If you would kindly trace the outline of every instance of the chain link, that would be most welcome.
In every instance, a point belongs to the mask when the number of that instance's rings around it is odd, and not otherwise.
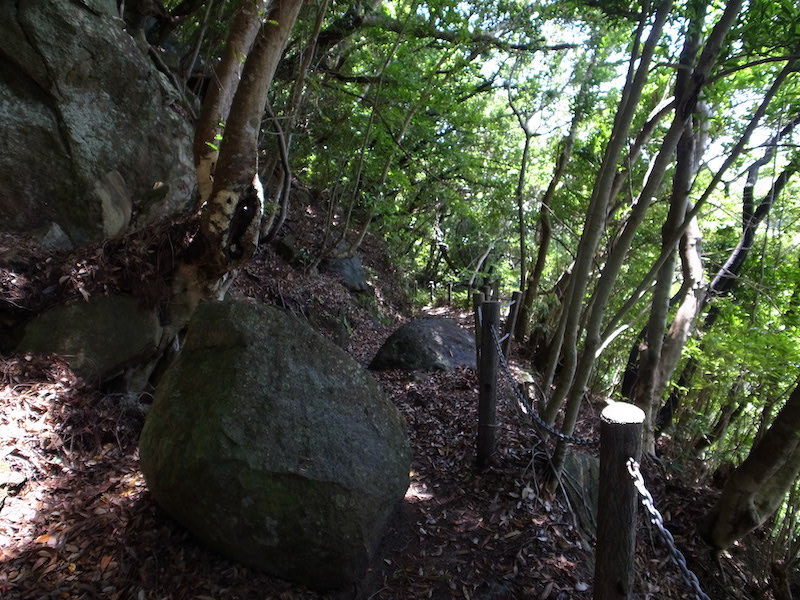
[[[579,437],[562,433],[541,419],[528,398],[520,391],[519,386],[511,371],[507,361],[503,353],[500,341],[495,327],[491,325],[490,329],[491,333],[502,369],[510,388],[515,392],[519,405],[524,408],[524,414],[532,420],[542,429],[561,440],[574,445],[585,446],[595,446],[599,445],[599,440]]]
[[[663,517],[655,507],[653,498],[646,487],[638,464],[633,458],[629,458],[626,464],[629,473],[637,490],[642,497],[641,502],[650,515],[651,522],[658,529],[672,559],[680,569],[686,582],[693,590],[698,600],[710,600],[709,596],[704,593],[696,576],[688,567],[684,556],[675,545],[674,537],[664,525]]]
[[[644,481],[637,462],[632,458],[627,461],[628,471],[638,492],[642,497],[642,504],[650,515],[651,521],[658,529],[672,559],[681,571],[686,582],[693,590],[698,600],[710,600],[709,596],[702,591],[699,581],[696,576],[688,567],[684,556],[675,545],[674,537],[664,525],[663,517],[656,508],[652,496],[645,486]],[[491,325],[490,330],[496,349],[501,367],[510,388],[515,392],[519,407],[522,407],[524,414],[532,420],[538,426],[559,439],[575,445],[590,446],[599,446],[599,440],[579,437],[562,433],[541,419],[529,399],[520,391],[518,383],[512,373],[502,350],[501,343],[495,327]],[[483,320],[479,310],[479,321]]]

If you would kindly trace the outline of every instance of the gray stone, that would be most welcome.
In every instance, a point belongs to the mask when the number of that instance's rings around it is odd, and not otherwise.
[[[361,576],[375,550],[389,518],[407,488],[410,451],[401,415],[384,397],[374,379],[343,351],[313,331],[307,324],[277,309],[242,301],[200,304],[190,323],[183,348],[158,385],[140,440],[140,463],[150,491],[163,508],[211,548],[246,565],[317,588],[334,588],[349,584]]]
[[[331,259],[323,261],[321,265],[322,270],[339,276],[343,284],[348,290],[358,293],[368,292],[372,290],[367,280],[367,276],[360,258],[357,255],[349,258]]]
[[[474,337],[452,320],[441,318],[424,318],[415,320],[403,325],[390,336],[380,349],[370,365],[371,369],[447,370],[460,366],[475,367],[475,353]]]
[[[113,14],[113,3],[106,0],[85,0],[81,3],[55,0],[27,0],[23,2],[0,2],[0,127],[8,152],[0,153],[0,172],[14,174],[0,185],[0,222],[4,230],[27,233],[50,222],[58,223],[76,246],[102,239],[104,234],[104,202],[95,191],[97,182],[115,170],[125,182],[135,206],[158,184],[166,188],[161,204],[151,208],[154,215],[172,214],[190,204],[195,180],[191,150],[191,128],[176,101],[176,93],[141,52]],[[137,224],[152,218],[147,214]],[[124,220],[117,219],[114,229]]]
[[[132,202],[125,181],[119,172],[115,170],[105,174],[95,182],[93,192],[100,202],[102,211],[103,237],[110,238],[120,235],[126,231],[130,222],[132,214]]]
[[[136,363],[154,354],[160,340],[162,329],[155,311],[142,309],[137,299],[129,296],[117,296],[103,297],[98,296],[73,304],[58,306],[39,315],[26,325],[22,341],[17,348],[18,352],[62,354],[76,374],[87,379],[102,381],[119,374],[128,366]]]
[[[68,251],[73,248],[69,238],[60,226],[56,223],[51,222],[33,233],[33,237],[39,242],[43,249],[48,251],[59,252]]]
[[[599,459],[593,455],[575,451],[567,453],[565,461],[563,483],[571,505],[576,513],[583,532],[590,539],[596,535],[598,494],[599,486]]]

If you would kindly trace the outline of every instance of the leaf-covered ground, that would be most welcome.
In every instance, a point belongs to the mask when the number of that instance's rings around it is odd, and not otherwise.
[[[370,599],[461,598],[474,600],[591,598],[593,571],[593,544],[579,533],[577,516],[559,493],[549,494],[542,483],[550,441],[538,438],[505,392],[499,405],[497,450],[490,468],[479,472],[473,464],[477,419],[477,380],[471,368],[447,373],[376,372],[388,397],[405,416],[413,451],[411,485],[368,572],[355,588],[323,594],[246,569],[206,550],[154,505],[137,466],[137,439],[144,418],[138,398],[104,393],[76,379],[60,358],[29,356],[11,356],[0,360],[0,598],[220,599],[295,598]],[[365,365],[393,329],[410,316],[398,290],[398,275],[373,240],[365,245],[365,259],[375,285],[375,295],[352,296],[332,276],[305,273],[286,264],[268,247],[241,273],[233,292],[277,305],[308,319]],[[713,502],[712,490],[676,477],[667,464],[646,464],[646,479],[677,540],[711,598],[771,598],[767,576],[750,570],[759,547],[758,535],[717,561],[696,537],[694,524]],[[643,517],[638,536],[635,590],[638,598],[692,598],[691,594]],[[72,266],[42,265],[52,285],[73,286],[81,295],[100,293],[106,284],[87,259],[70,280],[58,275]],[[587,403],[578,427],[583,435],[595,435],[601,400]],[[19,292],[18,302],[32,302],[9,269],[4,271],[3,290]],[[472,316],[454,308],[428,308],[470,326]]]

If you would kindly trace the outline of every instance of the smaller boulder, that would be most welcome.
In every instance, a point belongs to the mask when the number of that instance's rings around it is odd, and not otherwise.
[[[162,329],[155,310],[141,310],[138,300],[131,296],[119,296],[101,297],[97,296],[88,301],[55,307],[39,315],[26,325],[22,341],[17,348],[17,352],[50,353],[62,355],[76,374],[84,378],[103,381],[121,373],[124,368],[154,354],[161,337]]]
[[[402,326],[389,337],[370,364],[370,369],[448,370],[460,366],[475,367],[476,354],[473,336],[454,321],[442,318],[425,318],[412,321]]]
[[[73,247],[69,238],[60,226],[54,222],[49,223],[35,231],[32,232],[32,236],[39,242],[43,249],[49,252],[62,252],[71,250]]]
[[[368,292],[372,289],[367,280],[367,276],[360,258],[357,255],[349,258],[333,259],[325,260],[322,264],[322,270],[339,276],[343,284],[348,290],[358,293],[363,293]]]

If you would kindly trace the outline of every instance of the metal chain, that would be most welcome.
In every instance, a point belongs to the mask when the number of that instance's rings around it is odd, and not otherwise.
[[[574,445],[587,446],[595,446],[599,445],[599,440],[579,437],[562,433],[541,419],[527,397],[520,391],[519,386],[511,371],[507,361],[502,351],[501,344],[494,326],[490,326],[491,333],[502,369],[511,388],[516,394],[518,402],[524,407],[526,416],[533,420],[536,424],[547,432],[561,440]]]
[[[653,498],[646,487],[638,464],[633,458],[629,458],[626,464],[629,473],[637,490],[642,497],[641,502],[650,515],[652,524],[658,529],[672,559],[680,569],[686,582],[693,590],[698,600],[710,600],[709,596],[702,591],[699,581],[694,573],[688,568],[684,555],[677,549],[673,536],[664,525],[663,517],[655,507]]]
[[[627,462],[628,471],[638,492],[642,497],[642,504],[651,516],[651,522],[657,527],[673,561],[679,567],[686,582],[693,590],[698,600],[710,600],[709,596],[702,591],[699,581],[696,576],[688,567],[684,556],[675,545],[674,537],[664,525],[663,517],[655,507],[653,497],[645,486],[644,481],[637,462],[631,458]],[[528,398],[522,393],[503,353],[500,341],[495,327],[491,325],[490,329],[500,364],[510,387],[515,392],[519,405],[524,408],[524,413],[540,427],[559,439],[575,445],[594,446],[599,445],[599,440],[579,437],[565,434],[555,429],[540,418]],[[483,320],[479,306],[479,321]]]

